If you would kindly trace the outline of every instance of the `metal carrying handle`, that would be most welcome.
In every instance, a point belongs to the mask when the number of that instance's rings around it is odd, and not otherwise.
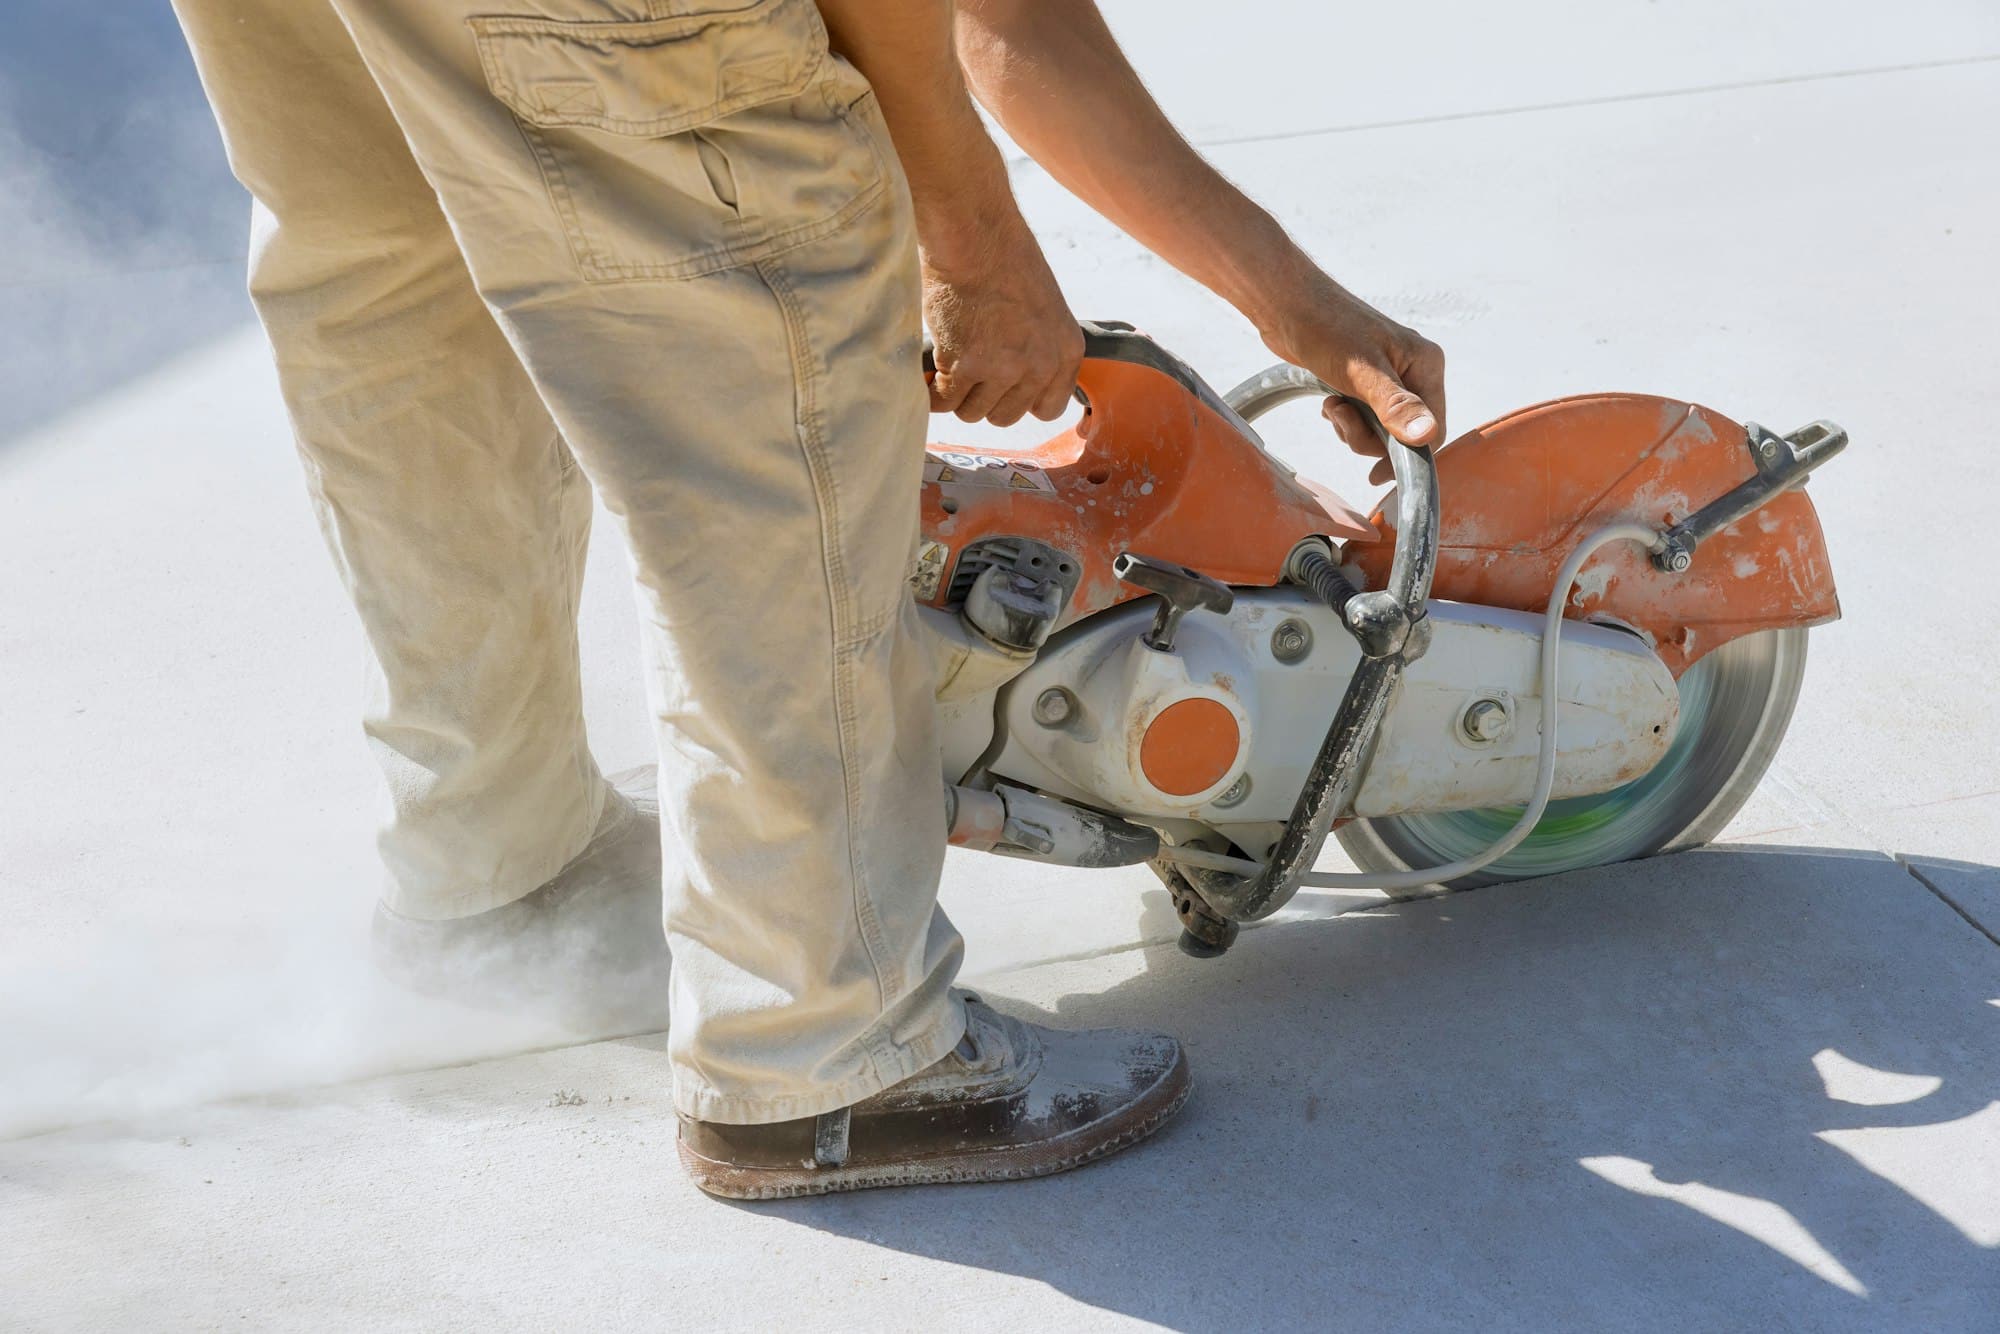
[[[1395,546],[1386,589],[1404,608],[1415,608],[1418,616],[1427,601],[1436,564],[1436,537],[1441,517],[1434,460],[1430,448],[1407,445],[1394,438],[1366,402],[1335,390],[1310,371],[1281,362],[1237,385],[1224,396],[1225,404],[1250,422],[1282,404],[1311,395],[1340,399],[1352,406],[1382,442],[1395,479],[1397,517]]]
[[[1176,868],[1225,928],[1224,940],[1203,943],[1219,948],[1239,923],[1267,917],[1286,905],[1316,861],[1335,818],[1349,803],[1404,668],[1428,648],[1429,628],[1425,612],[1436,564],[1441,511],[1433,451],[1396,441],[1366,404],[1337,392],[1303,368],[1279,364],[1249,379],[1224,396],[1230,409],[1252,419],[1285,402],[1310,395],[1346,398],[1381,439],[1395,478],[1396,516],[1395,541],[1387,587],[1350,598],[1342,614],[1365,654],[1349,682],[1281,836],[1259,874],[1239,875],[1186,865]],[[1306,558],[1331,567],[1324,553],[1314,552]]]
[[[1136,332],[1132,326],[1110,321],[1080,321],[1079,326],[1085,338],[1085,359],[1129,360],[1134,358],[1120,355],[1124,345]],[[927,334],[923,338],[921,356],[923,370],[927,377],[936,373],[935,341]]]
[[[1084,361],[1106,361],[1142,365],[1161,372],[1178,382],[1184,389],[1262,448],[1262,441],[1235,407],[1195,372],[1191,366],[1130,325],[1116,321],[1085,321],[1078,322],[1084,337]],[[927,380],[936,374],[935,346],[927,334],[922,343],[922,367]],[[1092,404],[1080,380],[1072,395],[1087,411]]]

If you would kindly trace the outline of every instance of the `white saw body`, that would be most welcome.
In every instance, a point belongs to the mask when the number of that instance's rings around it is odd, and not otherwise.
[[[1004,745],[989,765],[1011,781],[1096,808],[1153,822],[1194,821],[1212,827],[1253,856],[1262,856],[1278,836],[1314,758],[1330,711],[1359,663],[1361,651],[1332,610],[1287,588],[1239,594],[1229,614],[1184,622],[1173,653],[1159,653],[1142,641],[1155,609],[1137,602],[1093,618],[1052,641],[1006,688]],[[1537,677],[1539,619],[1504,609],[1432,603],[1432,646],[1399,682],[1350,812],[1365,817],[1525,804],[1533,792],[1543,703]],[[1622,630],[1578,624],[1563,635],[1557,798],[1607,791],[1646,774],[1669,748],[1680,709],[1676,682],[1642,640]],[[1202,790],[1175,795],[1148,781],[1140,742],[1160,713],[1187,699],[1216,700],[1238,719],[1242,740],[1239,757]],[[997,690],[939,704],[947,775],[960,776],[994,743]],[[1288,646],[1305,627],[1304,650],[1273,650],[1281,626]],[[1474,715],[1496,719],[1483,737],[1466,726]]]

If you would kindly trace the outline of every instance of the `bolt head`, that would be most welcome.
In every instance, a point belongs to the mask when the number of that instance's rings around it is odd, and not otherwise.
[[[1511,725],[1508,708],[1502,701],[1494,699],[1482,699],[1471,705],[1463,716],[1462,725],[1466,735],[1477,742],[1494,742],[1505,736]]]
[[[1251,780],[1247,773],[1242,775],[1223,792],[1213,799],[1212,805],[1217,808],[1228,808],[1240,804],[1248,795],[1251,789]]]
[[[1312,636],[1309,628],[1301,621],[1293,619],[1282,623],[1274,630],[1271,641],[1271,652],[1279,662],[1294,663],[1303,659],[1311,650]]]
[[[1033,716],[1039,724],[1049,727],[1061,726],[1071,718],[1075,711],[1075,700],[1068,690],[1061,687],[1052,687],[1045,690],[1037,697],[1033,709]]]

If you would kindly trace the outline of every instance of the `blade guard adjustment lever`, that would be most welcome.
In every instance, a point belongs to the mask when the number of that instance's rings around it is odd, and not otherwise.
[[[1849,441],[1846,431],[1830,421],[1820,420],[1781,436],[1756,423],[1745,422],[1746,444],[1758,470],[1753,477],[1661,533],[1651,555],[1655,566],[1668,574],[1688,571],[1699,543],[1742,519],[1788,489],[1804,484],[1809,474],[1842,451]]]
[[[1112,568],[1119,580],[1157,596],[1161,603],[1152,626],[1143,639],[1149,649],[1172,653],[1179,623],[1190,611],[1205,610],[1225,615],[1233,608],[1234,594],[1228,586],[1200,572],[1173,562],[1128,552],[1118,555]]]

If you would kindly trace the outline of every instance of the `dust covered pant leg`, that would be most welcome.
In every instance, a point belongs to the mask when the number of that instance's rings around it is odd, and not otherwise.
[[[324,0],[175,0],[237,173],[256,199],[250,288],[269,336],[322,530],[366,631],[372,671],[364,727],[388,780],[393,812],[381,835],[390,907],[410,917],[443,918],[472,914],[517,899],[549,879],[586,844],[606,799],[584,735],[574,622],[591,510],[589,487],[475,287],[437,200],[339,18]]]
[[[520,0],[502,17],[487,0],[334,0],[445,210],[478,286],[633,550],[662,758],[661,799],[668,840],[667,931],[674,958],[672,1056],[679,1109],[702,1119],[746,1122],[798,1118],[852,1103],[934,1062],[960,1039],[964,1013],[949,991],[962,946],[935,906],[944,838],[931,671],[905,583],[915,545],[926,399],[919,369],[919,290],[910,202],[881,116],[857,71],[832,54],[812,0]]]

